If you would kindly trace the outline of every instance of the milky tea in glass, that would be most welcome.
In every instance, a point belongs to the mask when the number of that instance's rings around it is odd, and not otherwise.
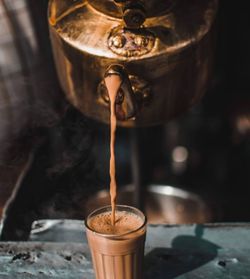
[[[116,205],[116,221],[115,226],[111,226],[111,206],[103,207],[92,212],[87,218],[85,223],[86,227],[87,237],[92,256],[96,279],[142,279],[143,260],[144,254],[144,248],[146,232],[146,218],[142,212],[135,208],[128,206]]]

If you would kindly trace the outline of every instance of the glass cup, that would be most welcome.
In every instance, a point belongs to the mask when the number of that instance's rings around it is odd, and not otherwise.
[[[92,218],[102,213],[111,212],[111,206],[106,206],[93,211],[87,218],[85,222],[87,237],[92,256],[93,265],[95,271],[96,279],[142,279],[142,275],[144,252],[144,248],[146,233],[146,217],[141,211],[133,207],[121,205],[116,205],[116,212],[120,211],[123,213],[134,214],[141,219],[141,226],[137,227],[130,231],[123,234],[104,234],[97,232],[90,227],[89,222]]]

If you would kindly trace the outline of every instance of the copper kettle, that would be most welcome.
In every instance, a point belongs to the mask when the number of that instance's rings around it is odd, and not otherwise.
[[[123,81],[116,100],[117,111],[123,111],[123,115],[117,115],[119,125],[128,127],[152,125],[165,122],[184,111],[198,101],[205,91],[209,80],[213,64],[214,44],[214,21],[218,4],[218,0],[56,0],[50,0],[48,17],[53,51],[58,74],[61,85],[69,101],[84,114],[97,120],[107,123],[109,122],[109,100],[103,79],[105,75],[119,74]]]

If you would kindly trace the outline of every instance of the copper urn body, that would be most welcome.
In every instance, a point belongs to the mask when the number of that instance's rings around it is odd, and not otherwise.
[[[49,25],[54,56],[60,83],[69,101],[85,115],[105,123],[109,123],[109,100],[103,80],[105,74],[110,65],[119,65],[124,68],[131,85],[131,92],[136,103],[134,114],[118,122],[121,126],[147,126],[166,122],[186,110],[201,98],[207,87],[211,74],[213,64],[214,44],[214,21],[217,9],[217,0],[136,0],[132,1],[104,0],[51,0],[49,6]],[[126,102],[126,98],[121,94],[119,102]]]

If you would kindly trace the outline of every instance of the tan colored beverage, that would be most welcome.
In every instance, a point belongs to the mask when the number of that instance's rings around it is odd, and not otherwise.
[[[117,205],[116,208],[116,221],[115,226],[112,225],[111,220],[112,211],[111,206],[102,207],[90,214],[86,220],[86,225],[87,237],[92,256],[96,279],[142,279],[142,274],[144,251],[144,247],[146,232],[146,218],[142,212],[135,208],[127,206]]]
[[[105,78],[105,83],[108,91],[110,102],[110,194],[111,198],[112,216],[111,215],[112,225],[116,224],[115,223],[115,212],[116,194],[117,190],[116,179],[115,155],[115,142],[116,122],[115,105],[116,97],[118,93],[122,80],[120,76],[116,75],[110,75]]]
[[[116,205],[116,179],[115,175],[116,171],[115,166],[115,141],[116,123],[115,104],[117,95],[122,82],[121,76],[116,75],[109,75],[105,77],[105,82],[108,92],[110,100],[110,186],[111,206],[107,206],[99,209],[90,214],[86,220],[86,228],[88,241],[90,248],[96,276],[96,279],[142,279],[142,265],[144,254],[144,247],[146,231],[146,219],[143,213],[135,208],[127,206]]]

